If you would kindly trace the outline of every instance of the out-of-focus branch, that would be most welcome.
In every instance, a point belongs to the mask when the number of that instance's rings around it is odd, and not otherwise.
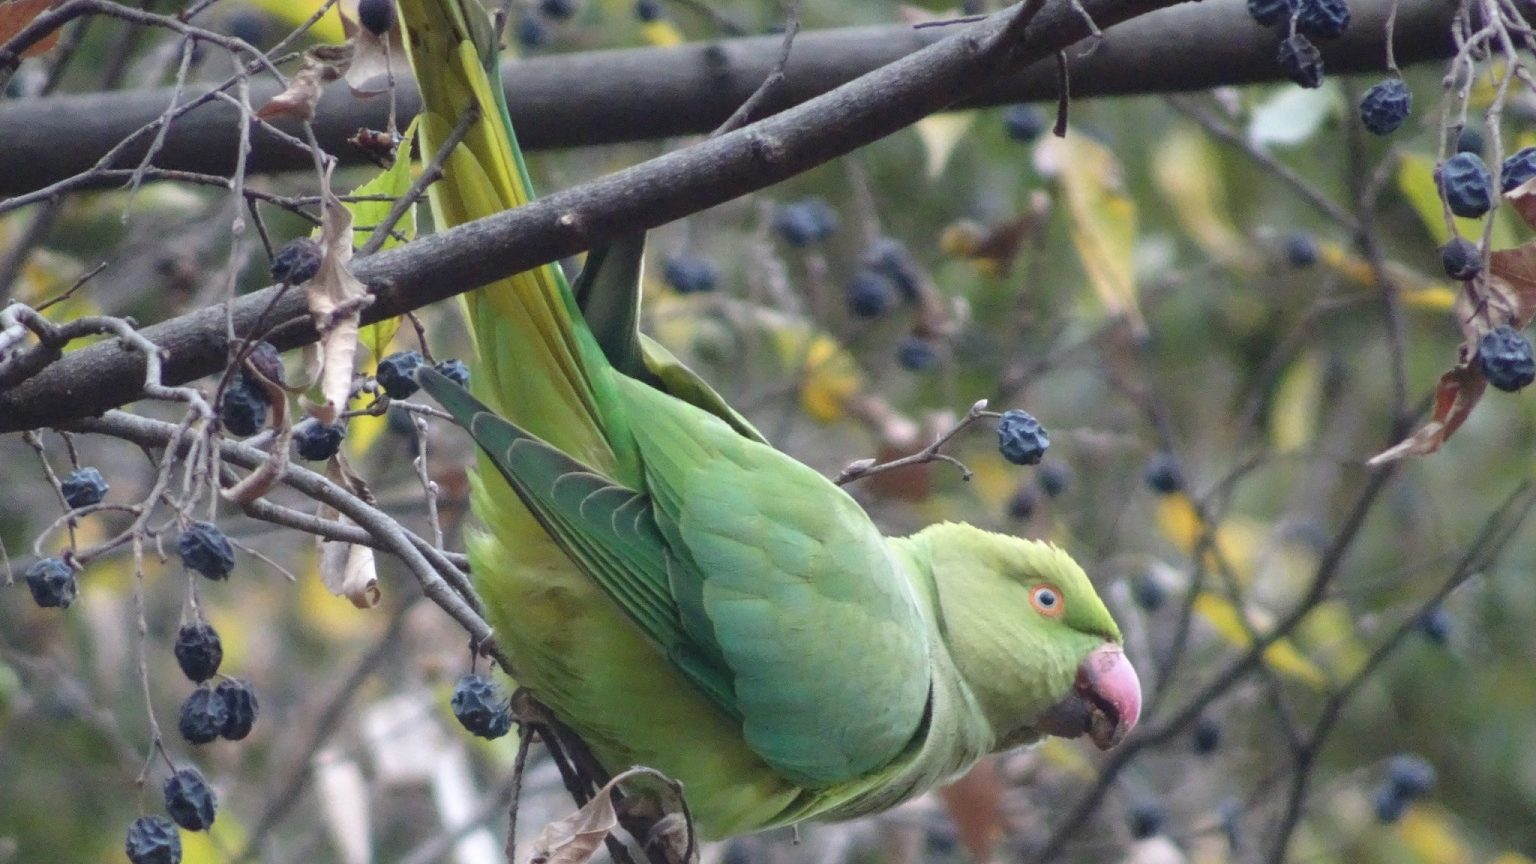
[[[732,115],[774,71],[784,44],[779,35],[656,48],[633,49],[550,56],[510,62],[502,67],[509,109],[525,149],[550,149],[708,133]],[[1107,30],[1101,48],[1084,57],[1069,56],[1073,98],[1198,90],[1220,85],[1280,80],[1274,34],[1248,18],[1243,0],[1208,0],[1197,5],[1161,10]],[[0,140],[7,165],[27,165],[29,170],[0,173],[0,197],[26,193],[86,170],[117,143],[161,114],[170,98],[169,90],[130,94],[99,94],[0,103]],[[802,32],[773,92],[755,112],[760,116],[795,106],[941,41],[963,27],[914,28],[891,26]],[[180,118],[167,135],[156,161],[157,168],[226,175],[232,170],[238,141],[238,112],[232,105],[212,104]],[[1447,58],[1454,48],[1447,34],[1457,4],[1443,0],[1402,0],[1393,44],[1399,65]],[[1384,26],[1391,0],[1353,0],[1353,24],[1343,36],[1322,46],[1329,73],[1380,71],[1385,68]],[[345,141],[360,128],[383,128],[388,118],[388,99],[356,100],[341,86],[332,86],[319,106],[315,131],[324,150],[358,162],[364,157]],[[1057,71],[1051,51],[1016,71],[1004,70],[951,97],[964,105],[1056,100]],[[256,173],[310,168],[309,155],[256,128],[247,170]],[[404,118],[420,109],[413,81],[400,81],[398,108]],[[276,92],[269,82],[252,82],[252,103],[260,104]],[[136,164],[144,149],[140,145],[120,155],[123,165]],[[1124,4],[1133,15],[1167,3]],[[1127,12],[1107,16],[1094,12],[1101,24],[1126,18]]]

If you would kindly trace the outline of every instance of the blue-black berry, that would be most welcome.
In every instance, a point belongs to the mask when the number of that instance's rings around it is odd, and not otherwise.
[[[916,303],[920,296],[921,276],[916,262],[904,244],[899,240],[889,237],[881,237],[865,253],[862,260],[863,266],[880,272],[889,279],[906,303]]]
[[[903,368],[915,372],[927,371],[938,364],[939,356],[934,343],[929,339],[914,335],[907,335],[899,344],[897,350],[898,361]]]
[[[271,275],[274,282],[291,285],[300,285],[310,280],[318,273],[323,257],[322,249],[316,241],[308,238],[297,238],[287,243],[276,252],[271,263]]]
[[[250,350],[245,354],[245,361],[265,378],[275,384],[282,385],[285,381],[285,371],[279,352],[270,342],[260,341],[251,346]]]
[[[1131,590],[1133,599],[1140,608],[1149,613],[1159,611],[1166,601],[1168,592],[1161,580],[1152,573],[1143,571],[1137,574],[1131,579]]]
[[[256,47],[261,47],[267,40],[268,19],[263,15],[248,8],[236,8],[228,17],[225,28],[229,35]]]
[[[222,703],[225,716],[224,722],[219,727],[218,734],[228,740],[235,741],[242,740],[250,734],[259,711],[259,705],[254,691],[247,682],[237,679],[225,679],[220,682],[213,692],[214,698]]]
[[[1425,612],[1419,619],[1417,623],[1419,632],[1427,639],[1437,645],[1445,645],[1449,640],[1453,625],[1451,615],[1442,607],[1437,605]]]
[[[1477,359],[1484,376],[1492,386],[1507,392],[1515,392],[1531,384],[1536,378],[1536,361],[1533,357],[1532,346],[1524,334],[1507,326],[1500,326],[1485,334],[1479,341]]]
[[[78,586],[73,568],[60,558],[46,557],[35,562],[25,571],[24,578],[37,605],[46,608],[68,608],[78,596]]]
[[[190,831],[207,830],[216,818],[217,800],[214,792],[197,769],[189,767],[176,771],[164,781],[163,788],[165,806],[168,813],[178,826]]]
[[[1265,26],[1271,26],[1289,19],[1295,10],[1295,0],[1247,0],[1247,7],[1249,15],[1258,23]]]
[[[1493,206],[1492,181],[1488,170],[1480,157],[1471,153],[1458,153],[1448,159],[1439,170],[1437,180],[1442,193],[1450,209],[1455,215],[1468,218],[1480,217]]]
[[[1019,521],[1025,521],[1031,518],[1035,511],[1038,502],[1036,490],[1028,484],[1021,484],[1009,499],[1007,506],[1007,512],[1010,518]]]
[[[1320,256],[1319,250],[1315,239],[1311,233],[1297,231],[1286,236],[1284,243],[1284,252],[1288,265],[1300,269],[1308,268],[1316,264]]]
[[[1296,34],[1282,40],[1279,47],[1277,59],[1282,72],[1293,82],[1304,88],[1316,88],[1320,86],[1323,78],[1323,65],[1320,52],[1304,35]]]
[[[1509,192],[1536,176],[1536,147],[1527,147],[1516,152],[1505,159],[1501,167],[1501,188],[1504,193]]]
[[[462,387],[468,387],[470,379],[470,369],[462,360],[454,359],[446,359],[435,364],[434,369],[440,374]]]
[[[536,15],[524,14],[519,19],[516,32],[519,44],[526,49],[532,49],[545,46],[550,40],[549,28]]]
[[[1412,105],[1412,92],[1402,79],[1390,78],[1374,85],[1368,89],[1362,98],[1359,107],[1361,120],[1366,129],[1376,135],[1387,135],[1399,128],[1410,114]]]
[[[302,424],[294,430],[293,437],[295,448],[299,458],[309,461],[324,461],[336,455],[345,436],[345,426],[339,423],[333,424],[324,424],[315,422]]]
[[[194,745],[206,744],[218,738],[229,717],[226,705],[212,690],[205,687],[197,687],[182,704],[178,720],[178,731],[185,740]]]
[[[1465,238],[1457,236],[1440,249],[1441,262],[1446,276],[1460,281],[1464,281],[1476,278],[1482,270],[1482,256],[1478,246]]]
[[[1009,138],[1017,141],[1028,142],[1035,140],[1050,126],[1050,122],[1038,107],[1025,103],[1010,105],[1004,113],[1003,124]]]
[[[665,17],[665,11],[660,0],[637,0],[634,9],[634,13],[639,20],[646,23],[657,21]]]
[[[100,503],[110,488],[97,468],[88,466],[73,470],[61,483],[61,489],[67,504],[72,510]]]
[[[718,286],[719,273],[713,262],[705,258],[684,253],[668,256],[663,265],[663,276],[665,281],[680,294],[688,294],[710,292]]]
[[[1192,740],[1194,751],[1201,755],[1208,755],[1216,751],[1220,747],[1222,732],[1219,722],[1208,716],[1201,716],[1197,720],[1192,733]]]
[[[1143,479],[1152,490],[1160,494],[1172,494],[1184,489],[1184,481],[1178,461],[1170,453],[1160,452],[1150,459],[1144,469]]]
[[[383,36],[394,26],[395,17],[394,0],[359,0],[357,8],[358,21],[365,28],[376,36]]]
[[[199,521],[191,524],[177,539],[177,551],[185,566],[212,580],[218,581],[228,577],[234,566],[234,549],[222,530],[215,523]]]
[[[1485,147],[1484,135],[1479,129],[1469,126],[1463,128],[1458,135],[1455,144],[1454,151],[1460,153],[1472,153],[1481,157]]]
[[[998,426],[998,445],[1000,453],[1010,462],[1020,465],[1037,465],[1049,447],[1049,436],[1046,430],[1035,417],[1022,410],[1013,409],[1003,413]]]
[[[125,852],[131,864],[180,864],[183,857],[178,829],[170,820],[159,816],[144,816],[135,819],[127,833],[125,844]]]
[[[1350,23],[1350,11],[1346,0],[1297,0],[1297,31],[1312,38],[1332,39],[1342,35],[1347,29]]]
[[[1392,824],[1398,821],[1406,810],[1409,801],[1395,790],[1391,784],[1383,784],[1378,786],[1373,794],[1373,807],[1377,820],[1384,824]]]
[[[173,652],[180,668],[187,677],[194,682],[200,683],[212,677],[217,673],[223,657],[220,637],[212,626],[202,621],[194,621],[180,626],[173,648]]]
[[[415,378],[416,371],[424,362],[421,354],[415,351],[407,351],[393,353],[385,357],[379,362],[375,375],[378,384],[391,399],[405,399],[416,393],[420,387]]]
[[[804,247],[825,240],[835,232],[839,225],[838,215],[825,200],[817,196],[782,205],[775,214],[773,228],[785,242],[795,247]]]
[[[1065,492],[1071,482],[1071,472],[1065,465],[1059,462],[1042,462],[1037,470],[1036,480],[1042,491],[1049,497],[1054,498],[1058,497]]]
[[[1154,801],[1141,801],[1132,805],[1127,814],[1130,830],[1133,838],[1137,840],[1147,839],[1161,832],[1166,818],[1163,808]]]
[[[890,279],[884,273],[865,266],[857,271],[847,287],[847,300],[850,311],[859,318],[874,318],[886,313],[895,298],[895,290]]]
[[[1390,761],[1388,767],[1388,782],[1393,790],[1401,796],[1410,800],[1423,797],[1431,791],[1436,781],[1436,772],[1433,766],[1421,756],[1406,753],[1394,756]]]
[[[220,404],[219,418],[224,430],[237,437],[247,437],[259,431],[266,422],[269,403],[264,391],[242,373],[236,375],[225,389]]]
[[[542,14],[552,19],[559,20],[565,20],[571,18],[577,12],[577,3],[573,0],[540,0],[539,9]]]
[[[502,737],[511,729],[512,717],[509,702],[487,676],[471,673],[460,678],[451,697],[451,706],[455,716],[468,732],[479,737],[490,739]]]

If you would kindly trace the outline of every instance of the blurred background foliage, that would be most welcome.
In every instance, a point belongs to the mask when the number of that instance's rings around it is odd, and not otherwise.
[[[1156,670],[1172,648],[1191,578],[1201,573],[1185,657],[1154,699],[1164,713],[1182,704],[1248,644],[1244,616],[1261,630],[1298,601],[1370,476],[1363,461],[1401,438],[1394,412],[1419,409],[1460,342],[1436,249],[1445,237],[1430,171],[1441,148],[1439,67],[1407,70],[1418,103],[1407,125],[1387,140],[1364,135],[1352,108],[1371,80],[1330,80],[1313,92],[1282,84],[1187,96],[1073,102],[1065,141],[1049,136],[1055,106],[947,113],[780,186],[653,232],[646,275],[646,327],[707,377],[779,446],[830,475],[857,458],[912,453],[983,397],[1041,418],[1054,442],[1044,464],[1029,470],[1002,461],[987,430],[966,431],[949,450],[976,472],[969,483],[943,462],[908,468],[850,487],[890,533],[949,518],[1056,542],[1079,556],[1123,623],[1137,667]],[[66,613],[35,608],[18,580],[0,599],[0,862],[117,861],[132,816],[158,810],[163,760],[151,759],[145,792],[137,787],[150,734],[137,657],[147,651],[149,703],[177,760],[192,760],[217,786],[222,806],[212,834],[183,834],[188,861],[498,860],[512,741],[472,742],[449,719],[447,689],[470,662],[464,636],[382,555],[383,605],[364,612],[323,590],[314,539],[225,512],[219,520],[244,550],[232,581],[210,586],[149,552],[140,640],[133,563],[125,553],[89,565],[80,603]],[[1524,528],[1371,676],[1318,756],[1291,861],[1527,863],[1536,853],[1536,584],[1530,531]],[[1380,641],[1443,584],[1496,507],[1532,474],[1533,401],[1492,392],[1442,453],[1404,463],[1368,512],[1321,607],[1265,655],[1285,702],[1305,726]],[[1212,704],[1186,734],[1141,755],[1066,850],[1068,860],[1256,861],[1279,815],[1291,755],[1262,676],[1248,675]],[[70,197],[11,290],[27,303],[55,295],[99,260],[109,269],[53,312],[58,320],[99,311],[156,322],[215,301],[230,248],[227,194],[164,184]],[[808,828],[799,847],[777,833],[707,850],[712,860],[961,860],[977,848],[1024,861],[1092,779],[1096,755],[1075,742],[1004,757],[950,796],[923,800],[872,823]],[[775,28],[780,8],[752,0],[665,3],[661,18],[644,23],[628,0],[590,0],[565,20],[525,7],[510,25],[519,52],[554,52],[715,37],[721,15],[748,33]],[[389,513],[425,531],[426,508],[413,458],[424,444],[453,548],[464,514],[466,439],[438,422],[423,437],[397,415],[352,421],[347,449]],[[228,672],[254,682],[263,710],[252,738],[191,748],[173,735],[177,707],[188,691],[169,646],[192,601],[221,631]],[[34,540],[62,511],[32,447],[16,436],[0,442],[7,478],[0,530],[14,573],[32,560]],[[531,156],[539,188],[563,188],[688,143],[671,141]],[[178,43],[144,32],[123,52],[123,27],[91,27],[82,58],[123,58],[128,87],[165,83]],[[225,31],[268,46],[313,10],[308,0],[227,0],[205,14]],[[1380,194],[1368,220],[1398,292],[1392,307],[1346,227],[1309,203],[1274,165],[1352,213],[1365,188]],[[77,437],[78,463],[101,467],[118,501],[141,500],[155,465],[126,443]],[[1375,815],[1390,756],[1420,754],[1439,774],[1433,793],[1388,825]],[[805,4],[806,28],[893,21],[916,13],[884,1]],[[569,809],[548,763],[536,764],[520,824],[526,832]],[[469,354],[459,308],[449,302],[421,315],[438,358]],[[421,845],[474,815],[490,821],[435,858]],[[1523,101],[1506,111],[1504,153],[1531,142]],[[107,512],[76,527],[82,546],[122,528],[127,517]],[[263,214],[275,245],[310,228],[275,208]],[[312,176],[251,178],[277,194],[312,193]],[[238,264],[242,291],[268,283],[260,249]],[[77,61],[63,90],[93,90],[105,69]],[[1495,247],[1525,243],[1527,229],[1501,209]],[[55,471],[68,471],[71,451],[53,432],[40,437]],[[18,240],[31,213],[0,220],[0,248]],[[1391,316],[1400,315],[1404,378],[1395,377]],[[1214,139],[1201,121],[1235,129],[1245,148]],[[224,58],[205,57],[198,76],[222,77]],[[366,184],[378,171],[350,169],[340,186]],[[412,327],[400,327],[393,348],[417,348]],[[57,527],[40,541],[45,555],[64,542]]]

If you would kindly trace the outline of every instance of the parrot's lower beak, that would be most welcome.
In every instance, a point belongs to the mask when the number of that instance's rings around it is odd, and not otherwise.
[[[1079,665],[1073,691],[1045,715],[1038,724],[1039,730],[1061,737],[1074,737],[1087,734],[1099,749],[1106,750],[1121,742],[1138,722],[1141,706],[1141,695],[1139,679],[1120,646],[1112,643],[1106,643],[1091,652]]]

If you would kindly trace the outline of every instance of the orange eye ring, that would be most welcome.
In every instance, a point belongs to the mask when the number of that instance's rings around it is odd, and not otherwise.
[[[1053,583],[1041,583],[1030,589],[1029,600],[1034,609],[1043,616],[1054,618],[1064,614],[1064,599],[1060,591]]]

